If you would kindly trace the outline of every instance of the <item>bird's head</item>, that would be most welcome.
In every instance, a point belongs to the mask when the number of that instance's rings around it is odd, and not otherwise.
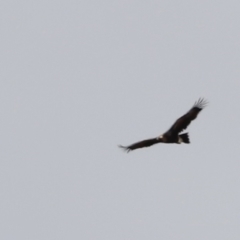
[[[161,135],[157,137],[157,140],[162,140],[163,139],[163,135]]]

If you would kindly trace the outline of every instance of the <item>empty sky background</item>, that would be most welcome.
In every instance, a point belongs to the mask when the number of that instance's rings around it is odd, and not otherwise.
[[[211,0],[192,1],[188,0],[179,1],[93,0],[84,1],[64,0],[21,1],[9,0],[0,3],[0,113],[0,238],[6,240],[53,240],[77,239],[90,240],[213,240],[240,240],[240,147],[240,106],[240,3],[236,0],[223,1]],[[205,97],[211,103],[188,128],[191,145],[157,145],[126,154],[118,148],[118,144],[127,145],[143,139],[157,136],[169,128],[174,121],[188,110],[199,97]]]

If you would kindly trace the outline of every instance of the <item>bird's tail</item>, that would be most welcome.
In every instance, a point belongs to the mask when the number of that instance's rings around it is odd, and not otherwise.
[[[189,144],[190,142],[188,133],[183,133],[185,134],[180,134],[179,136],[182,142],[185,143]]]

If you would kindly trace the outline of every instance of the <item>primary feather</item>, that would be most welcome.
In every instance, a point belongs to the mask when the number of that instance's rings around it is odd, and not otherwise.
[[[148,147],[160,142],[160,139],[154,138],[153,139],[149,139],[134,143],[128,146],[125,146],[119,145],[119,147],[124,149],[127,152],[134,150],[138,148]]]

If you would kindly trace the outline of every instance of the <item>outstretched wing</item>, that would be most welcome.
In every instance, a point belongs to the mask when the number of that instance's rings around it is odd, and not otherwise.
[[[154,139],[149,139],[145,140],[135,143],[132,144],[128,146],[123,146],[119,145],[119,147],[124,149],[127,152],[140,148],[147,147],[151,146],[157,143],[161,142],[161,139],[153,138]]]
[[[178,119],[176,121],[169,130],[170,132],[179,133],[186,129],[191,122],[192,121],[196,118],[200,111],[206,106],[208,102],[202,98],[199,99],[199,100],[195,102],[194,106],[184,115]]]

